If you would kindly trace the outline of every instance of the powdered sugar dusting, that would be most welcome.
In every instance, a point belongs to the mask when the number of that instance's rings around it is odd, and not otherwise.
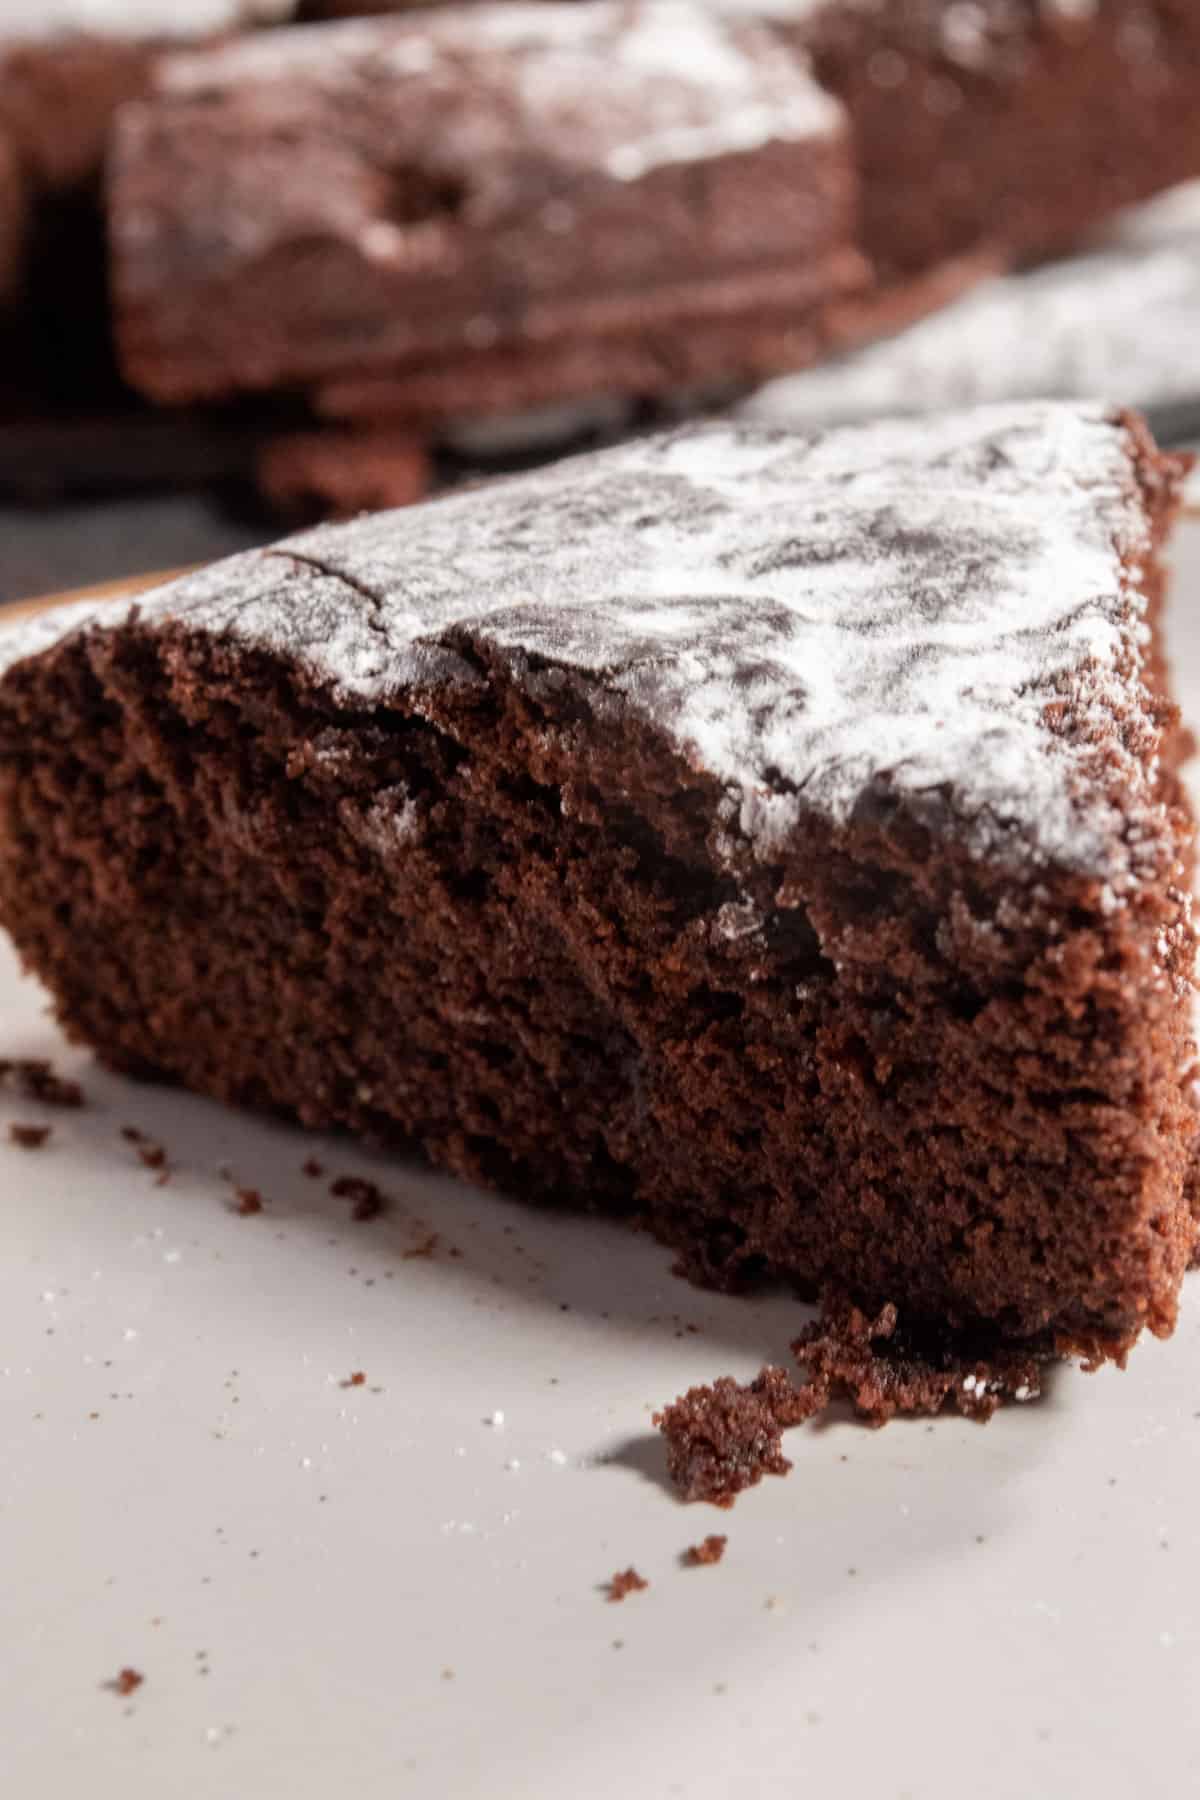
[[[289,18],[295,9],[295,0],[4,0],[0,7],[0,40],[44,40],[67,35],[140,39],[172,39],[205,36],[247,25],[274,22]]]
[[[379,19],[297,30],[169,59],[159,79],[163,92],[180,95],[242,85],[276,92],[278,108],[299,78],[328,94],[353,94],[365,80],[400,77],[461,90],[465,70],[481,99],[468,120],[452,107],[444,117],[445,144],[469,137],[470,173],[515,140],[535,142],[540,160],[569,167],[600,167],[613,180],[636,180],[653,167],[833,134],[844,122],[840,105],[814,82],[799,55],[778,42],[768,26],[752,18],[729,18],[689,0],[593,0],[588,4],[513,3],[443,9],[420,19]]]
[[[1088,728],[1122,713],[1122,744],[1112,748],[1127,801],[1148,785],[1139,731],[1150,732],[1138,676],[1141,598],[1125,588],[1121,557],[1144,549],[1144,521],[1124,429],[1098,408],[1041,403],[944,415],[918,426],[895,421],[813,437],[733,425],[700,427],[633,444],[403,512],[317,530],[173,585],[148,604],[148,615],[230,635],[298,661],[347,704],[399,699],[431,682],[484,680],[461,642],[520,665],[530,654],[584,674],[598,703],[651,718],[728,791],[731,816],[757,852],[769,855],[805,808],[847,821],[870,792],[897,791],[918,807],[950,805],[972,841],[990,855],[1053,858],[1123,888],[1129,878],[1116,818],[1092,767]],[[1052,724],[1046,708],[1061,697],[1066,715]]]
[[[84,626],[121,616],[120,597],[106,604],[86,600],[69,602],[13,621],[5,622],[0,612],[0,677],[12,665],[41,651],[62,640],[68,634]]]

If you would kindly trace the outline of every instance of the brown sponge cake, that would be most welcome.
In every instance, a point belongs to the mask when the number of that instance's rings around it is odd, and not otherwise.
[[[71,1031],[120,1068],[169,1075],[207,1094],[420,1150],[441,1166],[531,1196],[629,1213],[679,1247],[691,1271],[724,1282],[766,1268],[929,1319],[1123,1352],[1142,1328],[1169,1331],[1194,1231],[1184,1192],[1190,1152],[1191,830],[1175,771],[1183,749],[1157,640],[1159,564],[1183,463],[1157,452],[1138,421],[1097,408],[1030,404],[808,436],[728,425],[681,431],[398,513],[318,530],[179,582],[126,615],[68,619],[8,645],[0,695],[0,916]]]
[[[1064,247],[1108,214],[1200,172],[1196,119],[1200,90],[1200,9],[1188,0],[886,0],[763,0],[813,54],[820,77],[843,101],[851,115],[862,186],[864,241],[884,275],[898,280],[951,256],[992,245],[1010,262]]]
[[[286,18],[293,8],[289,0],[87,0],[5,0],[0,12],[0,124],[17,146],[30,175],[41,190],[52,192],[79,187],[98,177],[113,117],[120,105],[145,91],[150,79],[155,53],[172,43],[216,37],[228,32]]]
[[[10,140],[0,133],[0,310],[10,301],[19,289],[23,273],[25,244],[28,227],[29,203],[28,187],[23,167]]]
[[[903,282],[949,261],[988,252],[1000,263],[1044,253],[1074,241],[1093,221],[1200,171],[1195,115],[1200,95],[1200,12],[1191,0],[711,0],[729,14],[768,20],[801,54],[813,57],[819,78],[848,108],[862,184],[862,238],[886,282]],[[306,0],[301,18],[411,12],[413,0]]]
[[[856,191],[844,116],[797,55],[759,21],[729,19],[689,0],[438,8],[419,17],[302,27],[164,61],[151,97],[121,114],[108,182],[117,332],[124,370],[134,385],[157,401],[176,402],[282,388],[303,392],[329,414],[379,418],[540,406],[592,393],[655,393],[685,382],[715,383],[812,360],[827,343],[829,306],[866,285],[866,266],[855,244]]]

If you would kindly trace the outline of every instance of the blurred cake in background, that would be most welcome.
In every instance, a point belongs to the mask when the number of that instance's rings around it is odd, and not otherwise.
[[[862,185],[861,240],[883,282],[909,279],[952,258],[987,251],[1006,259],[1047,255],[1068,245],[1092,222],[1198,173],[1195,122],[1200,78],[1200,10],[1189,0],[704,0],[714,9],[767,22],[781,39],[811,61],[818,79],[849,113]],[[299,20],[413,14],[423,0],[299,0]]]
[[[148,421],[118,374],[112,343],[100,180],[113,118],[120,106],[146,90],[158,55],[169,46],[212,41],[290,17],[294,0],[2,0],[0,7],[0,493],[49,499],[64,491],[121,488],[243,472],[254,461],[243,432],[215,429],[209,421],[198,436],[190,421]]]
[[[524,5],[520,1],[292,32],[162,61],[151,96],[122,112],[115,129],[108,186],[117,340],[127,377],[154,401],[194,403],[250,393],[303,393],[320,416],[356,421],[403,420],[429,430],[446,420],[550,405],[613,392],[643,398],[704,382],[735,381],[813,361],[835,341],[840,306],[870,288],[870,270],[858,244],[858,192],[845,113],[765,25],[683,0]]]
[[[370,0],[8,0],[0,12],[0,495],[38,496],[234,480],[287,510],[314,513],[400,503],[467,470],[542,460],[568,447],[735,402],[772,375],[804,372],[747,404],[818,421],[1002,393],[1099,391],[1156,408],[1196,391],[1187,326],[1198,236],[1176,209],[1086,248],[1081,266],[1010,273],[1077,247],[1124,209],[1200,173],[1200,7],[1183,0],[491,0],[449,8]]]
[[[29,223],[30,201],[29,186],[22,162],[11,139],[6,135],[0,135],[0,308],[9,303],[21,282]]]
[[[1077,255],[987,283],[948,308],[894,336],[812,370],[767,384],[740,408],[745,417],[809,428],[861,421],[885,414],[912,414],[961,404],[1042,396],[1070,398],[1109,394],[1149,410],[1162,435],[1200,434],[1200,183],[1191,183],[1125,215]]]
[[[167,44],[217,37],[245,27],[285,19],[293,9],[293,0],[4,0],[0,10],[0,132],[32,195],[39,201],[95,187],[105,153],[111,120],[119,105],[145,90],[157,50]]]
[[[861,239],[883,282],[903,280],[957,256],[990,250],[1008,264],[1061,250],[1099,219],[1198,173],[1200,142],[1196,127],[1200,97],[1200,9],[1190,0],[724,0],[725,4],[760,6],[812,56],[819,80],[844,103],[850,116],[861,183]]]

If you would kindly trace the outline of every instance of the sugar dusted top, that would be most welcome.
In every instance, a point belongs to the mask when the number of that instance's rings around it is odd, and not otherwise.
[[[248,25],[282,20],[294,12],[294,0],[0,0],[0,40],[45,40],[68,35],[146,39],[198,38]]]
[[[269,116],[285,114],[296,83],[315,84],[327,95],[360,93],[363,81],[408,79],[431,91],[474,92],[477,102],[466,119],[460,102],[447,105],[438,139],[444,154],[461,138],[472,169],[513,143],[529,143],[547,164],[599,166],[613,179],[631,181],[662,164],[688,162],[757,148],[767,143],[829,136],[842,125],[842,109],[813,80],[798,55],[779,44],[767,25],[752,18],[727,17],[691,0],[589,0],[589,4],[514,0],[485,7],[449,7],[411,18],[367,20],[304,28],[171,59],[161,71],[161,92],[181,97],[222,87],[244,96]]]
[[[805,808],[847,821],[871,791],[893,790],[920,808],[949,806],[970,844],[988,855],[1055,859],[1121,887],[1128,869],[1116,812],[1097,767],[1096,729],[1126,804],[1149,804],[1153,729],[1140,676],[1143,601],[1135,580],[1148,535],[1126,427],[1099,408],[1036,402],[853,428],[813,437],[733,424],[694,428],[598,454],[412,509],[306,533],[275,549],[243,556],[165,589],[145,609],[151,625],[175,620],[286,656],[352,706],[395,698],[430,681],[480,679],[454,648],[458,633],[506,658],[532,654],[583,674],[610,704],[656,722],[690,761],[726,785],[732,816],[758,852],[769,853]]]

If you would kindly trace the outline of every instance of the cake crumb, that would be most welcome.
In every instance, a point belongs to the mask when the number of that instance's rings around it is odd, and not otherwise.
[[[109,1690],[123,1697],[128,1697],[143,1685],[145,1678],[143,1674],[135,1668],[127,1666],[120,1670],[117,1676],[105,1684]]]
[[[309,1157],[302,1166],[302,1174],[311,1179],[318,1179],[324,1176],[324,1166],[314,1157]]]
[[[135,1126],[127,1125],[121,1128],[121,1136],[134,1147],[140,1161],[147,1169],[158,1171],[164,1181],[168,1172],[168,1162],[165,1148]]]
[[[439,1237],[437,1233],[431,1232],[416,1244],[405,1250],[401,1254],[401,1260],[408,1261],[429,1258],[433,1257],[439,1243]]]
[[[610,1603],[623,1602],[629,1593],[646,1589],[650,1583],[638,1573],[634,1567],[630,1566],[626,1570],[615,1573],[607,1585],[607,1597]]]
[[[39,1150],[45,1146],[51,1135],[52,1127],[15,1122],[9,1125],[8,1133],[10,1142],[16,1147],[29,1151]]]
[[[683,1552],[682,1559],[684,1565],[689,1567],[714,1565],[722,1560],[727,1544],[727,1536],[720,1534],[709,1534],[699,1544],[690,1546]]]
[[[364,1371],[356,1371],[340,1382],[340,1386],[344,1389],[356,1388],[366,1385],[366,1375]]]
[[[668,1471],[683,1500],[702,1500],[728,1509],[740,1491],[759,1482],[764,1474],[784,1475],[792,1466],[782,1451],[782,1430],[813,1417],[827,1402],[827,1392],[817,1387],[798,1388],[783,1368],[768,1366],[749,1384],[740,1384],[730,1377],[722,1377],[710,1385],[696,1386],[652,1418],[666,1439]]]
[[[258,1190],[250,1188],[237,1188],[234,1202],[231,1209],[239,1218],[253,1216],[263,1212],[265,1204]]]
[[[28,1058],[20,1059],[0,1058],[0,1085],[11,1085],[20,1096],[49,1106],[67,1109],[78,1109],[84,1107],[85,1099],[80,1083],[58,1076],[49,1060]]]
[[[356,1222],[367,1222],[381,1215],[386,1209],[386,1198],[376,1184],[364,1178],[352,1176],[341,1176],[334,1180],[330,1188],[332,1196],[352,1201],[351,1217]]]

